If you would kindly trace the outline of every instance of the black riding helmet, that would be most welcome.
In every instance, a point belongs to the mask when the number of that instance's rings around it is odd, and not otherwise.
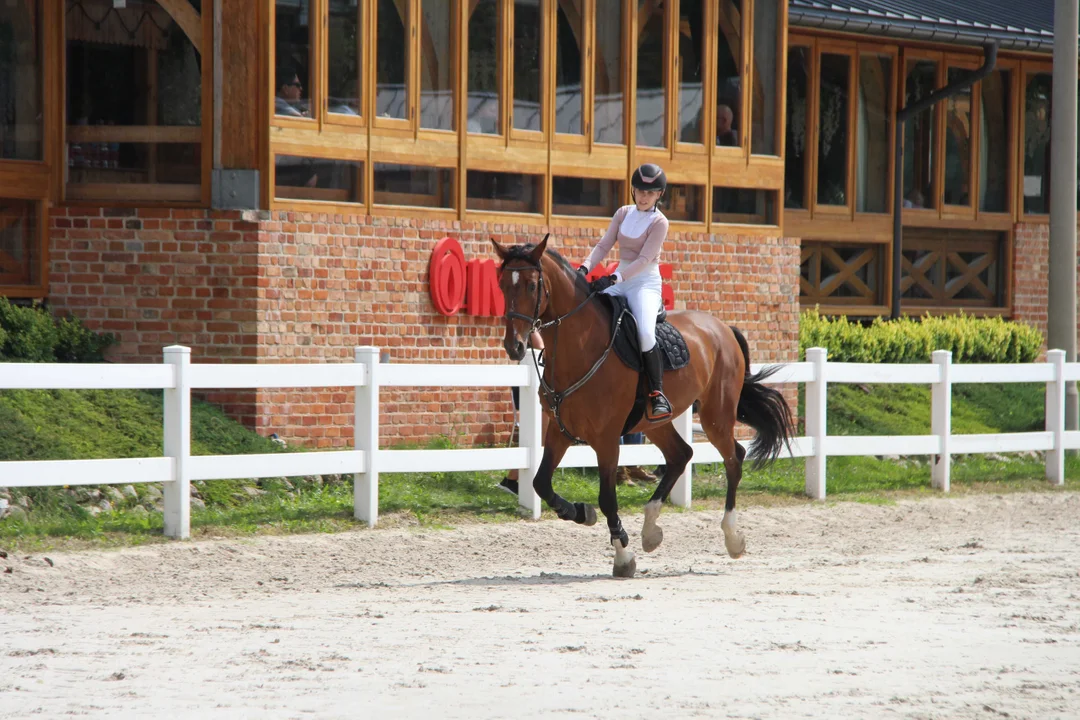
[[[647,163],[638,167],[633,173],[631,182],[632,188],[642,190],[660,190],[662,196],[667,187],[667,179],[665,173],[657,164]]]

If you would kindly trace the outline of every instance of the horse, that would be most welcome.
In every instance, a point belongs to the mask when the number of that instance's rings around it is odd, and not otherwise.
[[[692,457],[693,449],[678,433],[669,419],[655,424],[643,418],[627,428],[633,410],[642,406],[641,377],[611,352],[619,324],[608,305],[590,290],[586,277],[554,250],[547,250],[548,235],[538,244],[504,246],[490,239],[500,260],[499,285],[505,302],[503,347],[511,360],[520,361],[526,353],[526,339],[532,330],[540,330],[545,346],[540,395],[547,421],[543,458],[533,482],[534,489],[559,518],[590,526],[598,522],[595,508],[585,503],[571,503],[554,492],[552,478],[567,449],[576,441],[587,443],[596,452],[600,482],[598,504],[606,519],[615,556],[613,576],[634,577],[637,562],[619,516],[615,487],[621,434],[641,431],[662,451],[667,468],[646,505],[641,536],[643,550],[650,553],[662,544],[663,530],[657,523],[663,503]],[[773,365],[751,375],[748,343],[741,332],[700,311],[672,311],[666,318],[683,336],[690,360],[684,368],[664,372],[663,387],[676,418],[696,403],[703,432],[723,458],[727,481],[724,515],[721,524],[727,553],[736,560],[745,552],[746,540],[738,527],[735,502],[744,460],[750,458],[755,470],[773,462],[795,434],[789,406],[780,392],[761,383],[780,368]],[[758,432],[748,452],[735,438],[736,421],[746,424]]]

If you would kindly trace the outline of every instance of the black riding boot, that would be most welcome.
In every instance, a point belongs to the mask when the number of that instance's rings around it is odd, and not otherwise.
[[[673,413],[669,402],[662,392],[663,368],[663,360],[660,347],[656,345],[650,350],[642,354],[642,356],[650,390],[646,415],[650,422],[659,422],[669,419]]]

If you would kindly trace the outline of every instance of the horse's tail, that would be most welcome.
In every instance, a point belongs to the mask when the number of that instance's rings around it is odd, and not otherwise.
[[[737,408],[737,420],[753,428],[758,434],[750,445],[748,458],[753,460],[753,469],[759,469],[775,461],[785,446],[790,451],[790,441],[795,433],[794,423],[789,406],[781,393],[773,387],[761,383],[780,369],[778,365],[767,366],[754,375],[750,371],[751,366],[747,341],[738,328],[730,327],[742,351],[745,363],[745,377]]]

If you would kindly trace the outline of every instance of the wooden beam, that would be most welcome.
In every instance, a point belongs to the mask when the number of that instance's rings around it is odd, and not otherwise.
[[[167,12],[180,27],[190,40],[197,51],[202,55],[202,29],[200,13],[186,0],[157,0],[158,4]]]

